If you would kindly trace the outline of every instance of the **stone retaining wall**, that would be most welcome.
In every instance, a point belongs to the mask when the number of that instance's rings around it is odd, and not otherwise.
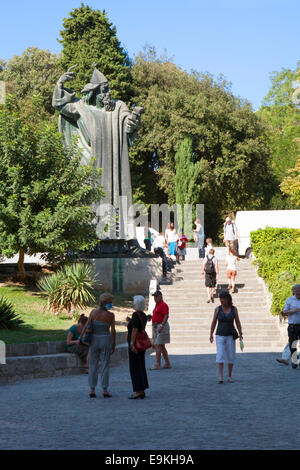
[[[77,355],[66,352],[66,342],[44,342],[42,343],[14,344],[6,346],[6,364],[0,364],[0,384],[5,384],[38,378],[55,377],[67,375],[84,374],[86,368],[84,364]],[[118,365],[128,359],[128,346],[126,342],[127,331],[116,333],[116,348],[114,353],[111,357],[110,367]]]
[[[10,344],[6,345],[6,357],[25,356],[47,355],[58,354],[67,352],[66,342],[56,341],[58,342],[44,342],[34,343],[14,344]],[[116,345],[126,342],[127,335],[127,331],[122,332],[116,332]]]

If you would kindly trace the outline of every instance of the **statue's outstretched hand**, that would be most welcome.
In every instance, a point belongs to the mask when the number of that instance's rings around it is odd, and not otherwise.
[[[131,133],[133,132],[139,127],[141,115],[143,112],[143,108],[139,107],[136,107],[132,110],[134,111],[129,115],[127,120],[126,131],[127,133]]]
[[[67,72],[66,72],[59,78],[58,83],[58,84],[62,86],[66,81],[68,81],[72,80],[76,77],[76,73],[72,71],[76,66],[77,68],[77,64],[75,65],[70,67]]]

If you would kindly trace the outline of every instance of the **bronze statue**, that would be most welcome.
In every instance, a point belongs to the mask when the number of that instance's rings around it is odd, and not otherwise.
[[[125,103],[111,98],[108,82],[105,76],[95,68],[92,75],[91,82],[85,85],[82,91],[82,99],[77,99],[73,91],[64,87],[65,82],[72,80],[75,76],[74,65],[58,79],[53,95],[52,105],[60,112],[59,127],[64,136],[65,144],[70,144],[73,135],[79,136],[78,143],[82,151],[82,163],[87,164],[95,157],[95,166],[102,169],[101,180],[105,195],[96,211],[99,221],[103,215],[103,209],[104,205],[113,207],[118,220],[118,230],[110,233],[111,238],[123,238],[127,239],[136,238],[134,223],[127,220],[127,216],[124,212],[132,203],[132,193],[128,151],[133,139],[133,135],[138,128],[143,110],[141,107],[135,107],[131,113]],[[124,207],[125,195],[127,198],[126,202],[127,208]]]

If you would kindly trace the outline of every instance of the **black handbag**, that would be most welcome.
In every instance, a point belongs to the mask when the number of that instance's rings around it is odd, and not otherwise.
[[[232,334],[234,340],[235,340],[239,338],[239,334],[235,327],[233,325]]]

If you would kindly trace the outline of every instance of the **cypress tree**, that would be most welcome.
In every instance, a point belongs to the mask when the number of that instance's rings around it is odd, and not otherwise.
[[[121,45],[117,37],[116,28],[109,20],[105,11],[94,10],[88,6],[81,4],[80,8],[74,8],[70,13],[70,17],[63,20],[63,29],[60,33],[62,39],[58,41],[62,44],[63,48],[60,60],[60,64],[65,72],[71,66],[77,64],[76,73],[76,78],[71,82],[71,86],[78,95],[85,84],[90,82],[94,66],[105,75],[109,82],[113,97],[117,98],[129,103],[132,95],[131,74],[131,62],[127,53]]]

